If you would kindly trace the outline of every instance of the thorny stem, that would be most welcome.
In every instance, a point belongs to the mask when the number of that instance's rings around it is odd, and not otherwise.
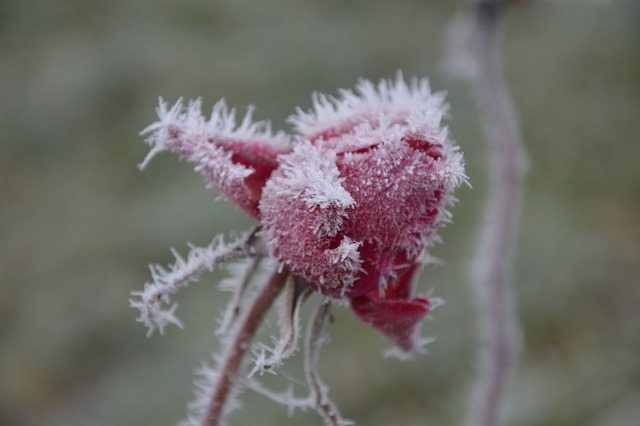
[[[266,313],[282,289],[290,271],[284,269],[283,271],[274,273],[268,282],[255,298],[251,306],[235,330],[235,334],[231,339],[220,365],[220,374],[217,382],[214,387],[213,393],[203,421],[202,426],[219,426],[223,424],[225,409],[234,381],[241,366],[245,354],[258,327],[261,323]]]
[[[484,124],[484,130],[489,146],[489,172],[488,190],[476,255],[473,278],[477,295],[479,337],[481,342],[471,407],[467,424],[471,426],[497,426],[502,424],[503,401],[509,374],[519,349],[519,334],[513,299],[511,264],[513,260],[512,245],[520,209],[523,181],[526,170],[526,155],[518,130],[511,99],[504,79],[498,44],[499,39],[498,24],[505,5],[504,0],[471,0],[472,12],[470,19],[473,52],[476,69],[470,80]]]

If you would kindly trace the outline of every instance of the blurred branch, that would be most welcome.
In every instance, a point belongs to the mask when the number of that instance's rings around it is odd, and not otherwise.
[[[472,271],[472,281],[475,288],[478,314],[478,334],[480,341],[477,369],[467,424],[471,426],[497,426],[503,423],[503,401],[510,371],[519,350],[519,334],[513,298],[512,281],[513,243],[520,210],[523,182],[527,167],[526,155],[519,132],[514,108],[504,78],[499,49],[499,24],[505,8],[509,2],[500,0],[470,0],[462,15],[455,24],[453,36],[454,62],[467,66],[462,73],[472,88],[483,123],[483,128],[488,145],[488,172],[487,193]]]

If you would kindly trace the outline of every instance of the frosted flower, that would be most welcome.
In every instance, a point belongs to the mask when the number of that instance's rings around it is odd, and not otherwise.
[[[452,191],[466,180],[462,155],[449,139],[440,119],[446,111],[443,95],[431,93],[427,80],[413,80],[408,85],[399,74],[395,81],[382,81],[376,86],[363,79],[354,91],[342,90],[338,98],[315,94],[310,112],[299,110],[289,118],[296,134],[272,133],[268,122],[251,122],[252,108],[237,126],[234,111],[219,100],[209,118],[203,118],[199,99],[184,106],[181,100],[171,107],[161,101],[158,111],[159,120],[144,130],[151,149],[141,169],[160,151],[175,152],[202,174],[208,187],[216,187],[221,195],[260,224],[228,244],[221,236],[205,247],[193,247],[184,259],[174,249],[175,263],[167,268],[151,264],[152,282],[132,294],[130,305],[140,311],[138,320],[147,326],[150,334],[171,324],[181,326],[172,297],[183,287],[224,262],[245,259],[222,288],[234,291],[217,330],[223,347],[211,367],[205,366],[197,381],[196,400],[184,425],[221,426],[234,405],[239,388],[244,386],[292,409],[314,408],[329,426],[354,425],[340,414],[318,372],[318,361],[332,302],[350,306],[356,316],[388,337],[397,345],[396,354],[404,355],[428,341],[417,336],[420,322],[438,302],[427,295],[415,295],[415,279],[433,243],[439,240],[435,231],[451,219],[446,207],[454,201]],[[274,392],[252,376],[274,371],[298,349],[300,307],[314,291],[322,294],[324,300],[311,316],[304,340],[304,367],[308,396],[295,397],[292,390]],[[264,316],[281,292],[279,335],[273,347],[265,345],[251,346],[251,341]],[[239,377],[246,351],[254,352],[254,367],[246,377]],[[265,283],[257,284],[261,262],[275,269]]]
[[[451,219],[445,207],[454,201],[452,191],[466,179],[462,156],[447,136],[447,129],[440,124],[446,109],[443,95],[431,93],[427,80],[413,80],[408,85],[399,74],[395,81],[382,81],[376,86],[365,80],[360,81],[355,91],[343,90],[338,98],[315,94],[311,112],[299,111],[289,119],[297,133],[292,138],[271,132],[268,123],[251,123],[251,109],[240,125],[236,127],[233,110],[229,111],[222,101],[217,103],[209,120],[202,119],[199,100],[184,108],[180,102],[171,108],[162,102],[159,109],[159,121],[146,129],[152,149],[148,158],[163,150],[175,152],[192,164],[203,174],[208,185],[217,187],[223,195],[244,212],[260,221],[262,228],[260,234],[271,256],[312,288],[333,299],[347,302],[360,319],[382,332],[406,352],[417,345],[417,326],[434,305],[427,296],[414,296],[414,281],[424,253],[437,239],[436,229]]]
[[[416,81],[410,87],[400,77],[394,82],[383,81],[376,87],[364,80],[357,86],[357,93],[343,91],[340,100],[317,94],[312,112],[299,112],[290,119],[304,141],[294,151],[279,158],[281,165],[266,184],[259,205],[265,240],[272,254],[323,294],[340,299],[348,299],[356,316],[384,333],[404,350],[411,350],[416,343],[415,327],[431,308],[432,304],[427,297],[413,297],[413,282],[423,251],[433,242],[436,228],[449,219],[445,206],[453,200],[450,194],[465,178],[462,157],[447,139],[447,130],[440,125],[443,109],[442,96],[431,94],[426,80]],[[319,175],[291,172],[312,162],[321,163],[327,172]],[[325,188],[332,188],[323,199],[324,204],[308,204],[306,193],[322,193]],[[286,189],[301,186],[305,190],[294,194]]]

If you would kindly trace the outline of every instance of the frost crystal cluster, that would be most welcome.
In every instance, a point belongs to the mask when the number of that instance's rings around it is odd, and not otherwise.
[[[447,108],[442,94],[431,92],[426,78],[406,83],[400,74],[394,81],[382,80],[378,85],[362,79],[354,91],[342,90],[338,97],[314,94],[312,111],[299,110],[289,118],[295,134],[273,133],[267,122],[253,122],[251,108],[237,126],[234,109],[229,110],[223,101],[217,102],[209,119],[202,116],[200,100],[184,105],[181,100],[171,107],[161,101],[158,111],[159,120],[144,130],[151,150],[141,167],[160,151],[173,151],[203,174],[208,187],[215,187],[230,202],[260,223],[254,230],[228,245],[218,238],[208,248],[193,248],[187,259],[179,258],[168,270],[154,264],[151,269],[154,280],[131,301],[150,331],[163,329],[169,323],[180,324],[170,297],[181,287],[222,262],[247,257],[246,267],[229,286],[234,293],[220,329],[226,349],[216,359],[216,365],[197,403],[200,418],[194,414],[187,424],[220,425],[229,410],[228,394],[242,385],[295,408],[315,408],[330,425],[352,424],[342,418],[315,370],[331,302],[349,305],[356,316],[394,341],[400,353],[409,353],[426,341],[418,335],[420,321],[433,309],[436,301],[424,295],[414,295],[415,277],[437,237],[436,230],[451,219],[446,207],[455,201],[452,191],[466,180],[462,155],[447,135],[440,121]],[[270,391],[253,379],[236,376],[244,351],[266,309],[284,287],[280,338],[273,349],[257,349],[254,372],[272,371],[297,348],[299,306],[314,292],[322,293],[324,301],[310,323],[305,342],[305,366],[310,393],[305,399]],[[251,290],[258,265],[263,258],[275,260],[278,264],[270,279]]]

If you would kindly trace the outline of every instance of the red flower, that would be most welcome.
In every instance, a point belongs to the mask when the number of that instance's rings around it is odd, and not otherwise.
[[[201,118],[197,101],[184,112],[179,103],[170,110],[161,105],[159,122],[150,126],[152,151],[171,150],[189,161],[234,204],[263,224],[262,236],[272,256],[315,289],[331,298],[348,300],[357,316],[386,335],[407,352],[416,346],[416,326],[432,307],[429,298],[413,296],[414,279],[424,252],[436,238],[436,229],[451,218],[444,207],[453,200],[451,193],[465,178],[462,156],[447,138],[447,131],[439,123],[444,110],[443,96],[431,93],[426,80],[414,80],[409,87],[400,76],[395,82],[383,81],[376,87],[366,81],[359,82],[356,93],[344,90],[339,99],[318,95],[314,96],[314,110],[308,113],[300,111],[290,119],[298,133],[292,148],[283,134],[273,136],[265,123],[250,124],[250,112],[238,129],[223,103],[217,104],[209,122]]]

